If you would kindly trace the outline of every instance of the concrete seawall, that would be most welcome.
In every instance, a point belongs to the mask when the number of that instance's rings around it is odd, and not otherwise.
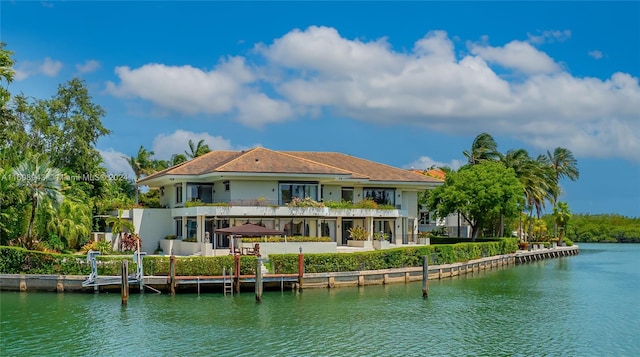
[[[375,285],[421,281],[423,277],[423,267],[408,267],[388,269],[344,272],[314,273],[304,273],[301,288],[333,288],[345,286],[356,286]],[[539,260],[557,258],[575,255],[579,253],[579,248],[575,246],[527,251],[519,251],[515,253],[472,260],[465,262],[429,266],[428,273],[430,279],[439,279],[453,277],[481,271],[511,266]],[[86,280],[88,276],[68,275],[5,274],[0,274],[0,290],[15,291],[83,292],[92,292],[96,291],[94,287],[83,287],[82,282]],[[144,284],[167,292],[168,282],[168,276],[144,276]],[[118,280],[113,284],[99,287],[98,291],[119,290],[119,277],[103,277],[107,279]]]

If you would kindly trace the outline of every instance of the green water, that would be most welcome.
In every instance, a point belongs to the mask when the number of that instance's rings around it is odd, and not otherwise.
[[[429,299],[422,299],[421,283],[334,289],[309,289],[302,292],[265,292],[262,303],[256,303],[252,293],[224,297],[220,294],[187,294],[175,296],[149,294],[131,294],[127,308],[121,307],[119,294],[73,294],[0,292],[0,356],[368,356],[639,356],[640,350],[640,245],[581,244],[581,255],[545,261],[463,277],[431,282]]]

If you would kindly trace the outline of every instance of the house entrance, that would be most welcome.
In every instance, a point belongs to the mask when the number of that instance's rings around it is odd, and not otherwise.
[[[353,221],[351,220],[343,220],[342,223],[342,245],[347,245],[347,240],[351,239],[350,238],[350,235],[349,231],[353,226]]]

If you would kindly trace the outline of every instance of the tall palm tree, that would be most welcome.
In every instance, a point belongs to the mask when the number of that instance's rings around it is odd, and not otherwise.
[[[190,151],[190,152],[185,151],[186,156],[191,159],[198,157],[207,153],[211,151],[208,145],[204,143],[204,139],[202,139],[196,144],[191,140],[190,139],[188,143]]]
[[[154,164],[153,160],[150,158],[154,155],[154,151],[148,151],[141,145],[136,157],[123,157],[128,162],[134,173],[136,181],[139,180],[142,175],[147,175],[153,172]],[[136,183],[135,188],[135,202],[137,206],[139,199],[139,189]]]
[[[474,140],[471,147],[471,151],[463,151],[463,153],[467,159],[469,165],[473,165],[478,163],[482,161],[491,160],[495,160],[499,158],[499,153],[497,150],[497,144],[491,135],[487,133],[480,133]]]
[[[547,151],[546,160],[553,172],[558,186],[553,198],[553,205],[554,211],[557,207],[557,199],[561,192],[559,184],[560,179],[566,177],[573,181],[577,180],[579,177],[579,171],[577,161],[570,150],[562,147],[556,147],[553,153]],[[557,235],[557,225],[554,221],[554,235]]]
[[[55,207],[59,206],[63,199],[60,182],[61,172],[59,169],[50,167],[47,161],[40,163],[36,161],[27,160],[20,163],[14,170],[14,174],[17,180],[17,186],[26,190],[31,202],[31,214],[27,234],[27,242],[31,242],[36,210],[43,202],[48,201]]]

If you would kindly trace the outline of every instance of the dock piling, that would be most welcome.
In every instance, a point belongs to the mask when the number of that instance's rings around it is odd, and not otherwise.
[[[299,248],[298,263],[298,291],[302,291],[303,282],[304,270],[304,256],[302,252],[302,247]]]
[[[257,257],[256,258],[256,262],[255,283],[255,292],[256,302],[261,302],[262,298],[263,287],[262,272],[261,270],[262,266],[262,260],[259,256]]]
[[[128,302],[129,289],[128,270],[128,260],[122,260],[121,273],[121,288],[122,306],[126,306]]]
[[[169,286],[171,296],[175,295],[176,281],[175,277],[176,269],[176,258],[173,254],[170,257],[170,277]]]
[[[429,285],[428,280],[428,256],[424,255],[426,256],[423,256],[423,269],[422,288],[422,292],[423,298],[427,298],[428,296]]]

